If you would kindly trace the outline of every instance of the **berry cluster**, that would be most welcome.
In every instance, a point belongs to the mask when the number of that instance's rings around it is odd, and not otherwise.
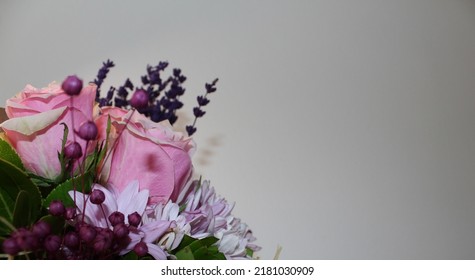
[[[71,207],[65,207],[61,201],[51,201],[49,209],[49,214],[63,220],[65,225],[60,233],[54,233],[50,224],[43,220],[36,222],[30,229],[24,228],[20,228],[15,230],[8,239],[3,242],[2,246],[3,251],[8,254],[14,256],[24,253],[33,253],[38,257],[44,256],[50,259],[108,259],[113,258],[119,255],[121,251],[127,248],[131,241],[129,234],[131,232],[139,233],[137,229],[143,221],[141,215],[135,212],[127,216],[127,223],[126,223],[124,214],[117,211],[112,213],[108,218],[109,227],[103,227],[93,226],[84,221],[84,216],[76,214],[76,209]],[[90,202],[99,206],[104,202],[105,198],[104,193],[99,190],[92,190],[90,198]],[[137,256],[142,257],[148,255],[148,246],[143,242],[139,242],[134,246],[133,251]]]

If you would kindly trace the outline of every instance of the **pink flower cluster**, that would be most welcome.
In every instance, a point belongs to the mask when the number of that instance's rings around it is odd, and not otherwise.
[[[130,181],[138,180],[141,190],[147,189],[150,193],[149,203],[166,202],[171,198],[176,198],[178,190],[189,180],[192,173],[191,156],[196,148],[192,139],[172,130],[168,122],[155,123],[137,112],[124,110],[113,107],[95,107],[96,86],[92,84],[84,87],[79,95],[72,97],[65,95],[59,84],[53,83],[46,88],[38,89],[29,85],[20,93],[6,102],[6,113],[9,119],[1,124],[7,139],[18,153],[25,167],[36,175],[53,180],[61,174],[61,167],[57,156],[61,150],[64,127],[60,124],[65,124],[71,129],[80,127],[83,122],[94,121],[99,129],[97,142],[103,141],[107,138],[106,132],[107,122],[111,120],[112,127],[109,136],[113,149],[100,170],[100,181],[102,185],[112,184],[121,192]],[[67,139],[67,143],[78,142],[83,150],[86,148],[86,141],[76,137],[74,132],[70,132]]]
[[[20,93],[7,101],[6,112],[9,119],[0,124],[6,139],[18,153],[26,169],[33,174],[54,181],[58,179],[63,171],[59,158],[63,146],[64,124],[70,129],[65,144],[78,143],[83,151],[81,161],[93,152],[96,145],[107,143],[106,155],[95,171],[96,179],[91,189],[100,191],[105,195],[100,205],[93,202],[90,194],[70,190],[69,194],[76,204],[76,215],[83,217],[81,221],[96,227],[112,229],[107,218],[115,212],[119,212],[126,216],[136,212],[142,218],[141,223],[130,232],[130,244],[119,253],[126,254],[140,243],[146,244],[148,253],[157,259],[171,258],[168,252],[177,248],[185,235],[198,239],[214,236],[220,240],[215,244],[226,257],[231,259],[248,258],[247,250],[257,251],[259,247],[251,243],[255,240],[248,226],[232,215],[233,205],[217,195],[207,181],[199,182],[193,179],[193,168],[191,158],[196,148],[193,139],[173,130],[167,120],[156,123],[134,110],[126,110],[115,107],[99,107],[95,105],[96,86],[91,84],[81,89],[80,94],[73,96],[66,95],[60,85],[53,83],[46,88],[38,89],[29,85]],[[87,141],[77,136],[77,129],[87,122],[93,122],[97,128],[97,138],[91,141]],[[81,173],[79,165],[74,165],[72,172],[76,175]]]

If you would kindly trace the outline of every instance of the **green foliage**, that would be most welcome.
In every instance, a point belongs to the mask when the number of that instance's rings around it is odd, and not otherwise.
[[[29,195],[26,191],[22,190],[17,194],[13,215],[13,224],[16,228],[28,226],[33,220],[31,217],[33,213],[32,213],[29,202]]]
[[[40,212],[41,201],[42,199],[39,189],[30,179],[27,174],[16,165],[0,157],[0,217],[2,217],[8,222],[14,225],[28,225],[34,222]],[[12,230],[4,224],[6,223],[0,223],[0,233],[8,233]],[[15,204],[11,204],[13,200]]]
[[[43,203],[43,207],[48,208],[51,201],[56,200],[61,200],[66,207],[73,207],[74,203],[73,199],[69,196],[68,192],[75,189],[81,192],[88,192],[91,190],[91,186],[93,182],[93,177],[91,173],[87,173],[70,179],[66,181],[54,188],[44,200]]]
[[[66,157],[65,158],[64,149],[67,141],[67,137],[69,132],[68,126],[64,123],[60,124],[64,126],[63,135],[61,148],[61,152],[58,152],[58,159],[60,163],[61,169],[61,173],[56,180],[57,183],[60,183],[66,179],[68,175],[67,165],[68,161]]]
[[[11,146],[9,143],[4,140],[0,138],[0,158],[8,162],[17,167],[21,170],[25,170],[25,169],[20,158],[16,152]]]
[[[13,221],[13,210],[15,206],[15,201],[10,197],[6,191],[1,188],[0,189],[0,216],[7,220],[8,221]],[[3,235],[8,233],[9,231],[7,225],[0,223],[0,235]]]
[[[219,240],[215,237],[211,236],[200,240],[192,238],[192,237],[185,235],[185,236],[179,246],[172,252],[178,260],[222,260],[226,259],[224,255],[220,252],[215,244]]]
[[[139,259],[137,254],[133,251],[130,251],[130,252],[122,256],[121,257],[122,260],[137,260]]]

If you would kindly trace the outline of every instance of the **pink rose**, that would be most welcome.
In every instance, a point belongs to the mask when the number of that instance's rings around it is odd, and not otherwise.
[[[166,203],[169,199],[176,200],[179,192],[191,176],[192,172],[191,156],[195,149],[192,139],[172,130],[168,121],[156,123],[137,112],[127,111],[112,107],[102,107],[102,113],[96,122],[99,129],[99,141],[106,139],[105,132],[109,116],[111,120],[111,128],[110,139],[114,139],[108,147],[113,149],[110,155],[106,158],[106,162],[101,174],[101,179],[104,183],[109,184],[121,191],[132,181],[138,180],[141,191],[148,188],[150,195],[149,205],[161,202]]]
[[[83,88],[80,95],[73,97],[73,106],[71,107],[70,97],[63,92],[60,85],[53,83],[47,87],[39,90],[28,84],[23,91],[7,101],[6,106],[6,113],[9,119],[2,123],[0,127],[4,130],[6,137],[18,153],[23,163],[28,170],[45,178],[54,179],[61,173],[61,167],[57,154],[61,149],[64,127],[61,123],[65,123],[69,127],[68,143],[73,141],[73,127],[76,129],[85,121],[93,119],[93,114],[96,86],[90,85]],[[76,136],[76,140],[84,150],[85,141]],[[73,126],[71,112],[74,116],[74,126]]]

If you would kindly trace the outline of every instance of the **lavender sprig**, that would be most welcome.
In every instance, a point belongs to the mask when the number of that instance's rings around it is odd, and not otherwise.
[[[192,125],[190,125],[186,126],[186,130],[189,136],[192,136],[196,131],[196,123],[198,118],[200,118],[205,115],[206,112],[201,108],[205,106],[211,101],[207,98],[208,94],[212,93],[216,91],[216,84],[218,81],[217,77],[211,84],[207,83],[205,85],[206,92],[204,96],[199,96],[197,97],[198,107],[194,107],[193,109],[193,113],[195,117],[195,118]]]
[[[183,85],[187,79],[179,68],[174,68],[171,75],[166,78],[162,77],[169,64],[167,61],[162,61],[154,66],[148,65],[146,69],[146,75],[141,77],[142,85],[135,88],[135,91],[142,90],[149,94],[148,103],[136,109],[156,123],[167,119],[172,125],[178,120],[177,111],[185,105],[179,100],[183,96],[185,92]],[[134,86],[128,78],[122,87],[116,88],[111,86],[105,98],[100,98],[100,87],[110,68],[114,66],[113,62],[109,60],[103,63],[103,67],[99,71],[97,78],[94,82],[98,85],[97,96],[96,100],[100,107],[113,105],[119,108],[130,109],[132,104],[130,94],[134,90]],[[206,93],[204,96],[198,96],[198,107],[194,107],[194,113],[195,119],[192,125],[187,126],[186,129],[190,137],[196,130],[196,121],[206,113],[201,109],[209,103],[208,94],[216,91],[217,78],[211,83],[205,85]]]
[[[115,65],[112,61],[108,59],[106,62],[103,62],[103,66],[99,69],[96,79],[92,82],[97,85],[96,94],[96,100],[99,104],[106,103],[103,106],[106,104],[110,103],[110,98],[102,98],[100,96],[100,88],[107,75],[110,70],[110,68],[114,67]],[[109,97],[109,92],[107,96],[108,97]]]

